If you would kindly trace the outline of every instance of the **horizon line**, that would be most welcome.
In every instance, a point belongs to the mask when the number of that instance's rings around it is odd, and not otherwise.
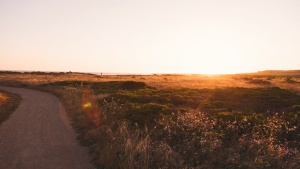
[[[300,73],[300,69],[293,69],[287,70],[281,69],[275,70],[261,70],[252,72],[248,72],[230,73],[126,73],[118,72],[120,73],[114,72],[97,72],[79,71],[51,71],[33,70],[0,70],[0,72],[6,72],[31,73],[83,73],[87,74],[106,75],[104,76],[113,75],[234,75],[245,74],[262,73],[286,72],[295,72],[299,71]]]

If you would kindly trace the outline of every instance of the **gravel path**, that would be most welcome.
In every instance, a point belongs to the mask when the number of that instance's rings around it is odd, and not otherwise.
[[[0,169],[87,169],[94,168],[89,161],[88,151],[77,142],[75,133],[71,127],[65,112],[58,98],[53,95],[35,90],[0,86],[1,89],[14,93],[19,94],[23,99],[19,107],[10,115],[9,119],[4,122],[0,125]]]

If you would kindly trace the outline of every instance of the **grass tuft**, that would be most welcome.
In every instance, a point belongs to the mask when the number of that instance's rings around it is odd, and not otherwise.
[[[7,119],[8,119],[11,114],[19,105],[22,99],[19,95],[11,93],[6,91],[0,90],[0,124],[6,120]]]

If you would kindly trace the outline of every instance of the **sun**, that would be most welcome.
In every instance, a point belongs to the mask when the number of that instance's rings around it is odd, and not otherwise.
[[[244,42],[238,34],[228,32],[228,34],[212,33],[211,31],[211,35],[199,40],[190,41],[190,44],[184,49],[186,54],[186,67],[190,72],[194,72],[208,74],[233,74],[247,71],[247,67],[249,55],[246,51],[250,50],[244,45],[248,42]]]
[[[257,65],[255,58],[259,52],[253,46],[251,37],[246,33],[238,29],[234,30],[229,28],[223,29],[208,29],[202,32],[194,33],[198,31],[192,30],[193,34],[182,32],[182,34],[178,34],[173,38],[169,39],[164,42],[159,41],[150,48],[148,50],[142,51],[142,55],[151,57],[155,59],[155,65],[161,66],[160,68],[165,72],[185,73],[196,74],[234,74],[244,72],[248,72],[256,68],[255,65]]]
[[[187,50],[186,55],[181,61],[180,65],[183,67],[181,71],[190,73],[205,74],[234,74],[243,72],[247,71],[247,64],[248,60],[243,57],[243,52],[238,49],[235,49],[233,45],[228,44],[220,42],[213,43],[199,44],[196,46],[202,46],[201,48],[191,47]]]

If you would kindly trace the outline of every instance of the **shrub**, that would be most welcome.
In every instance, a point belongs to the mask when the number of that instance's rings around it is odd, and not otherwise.
[[[127,81],[125,82],[123,82],[120,87],[122,88],[120,89],[129,90],[134,90],[141,89],[146,87],[146,84],[143,82]]]
[[[286,80],[287,83],[298,83],[298,82],[292,79],[292,77],[287,77]]]
[[[133,123],[137,123],[140,126],[152,126],[156,123],[153,123],[160,118],[162,115],[167,115],[165,114],[170,113],[170,109],[165,105],[163,105],[155,103],[148,103],[146,104],[130,104],[126,105],[127,108],[121,116],[126,119]]]
[[[252,84],[263,85],[271,85],[271,82],[265,80],[259,79],[250,79],[249,78],[248,83]]]

